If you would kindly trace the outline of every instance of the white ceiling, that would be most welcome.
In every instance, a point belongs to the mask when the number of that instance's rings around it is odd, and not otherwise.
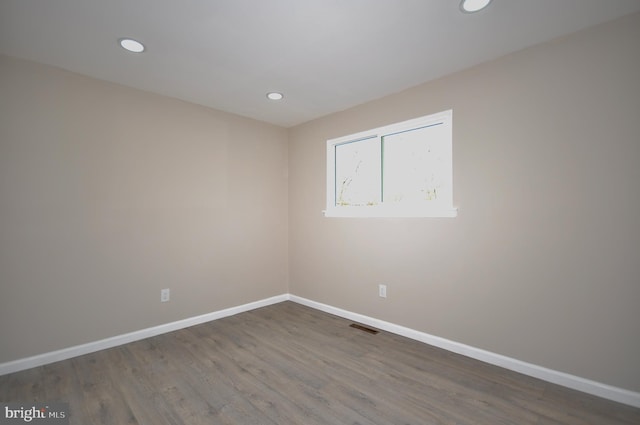
[[[640,10],[640,0],[494,0],[487,9],[475,14],[464,14],[459,11],[459,0],[0,0],[0,53],[32,60],[87,75],[288,127],[396,92],[532,45]],[[144,43],[148,51],[138,55],[126,52],[116,43],[120,37],[133,37]],[[267,101],[267,91],[282,91],[286,97],[280,102]]]

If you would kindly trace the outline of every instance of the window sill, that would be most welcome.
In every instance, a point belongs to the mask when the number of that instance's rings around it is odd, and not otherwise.
[[[338,207],[322,211],[325,217],[338,218],[453,218],[457,216],[458,208],[410,208],[406,209],[394,208],[368,207]]]

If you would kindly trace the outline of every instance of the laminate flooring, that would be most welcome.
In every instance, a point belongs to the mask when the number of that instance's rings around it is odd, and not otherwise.
[[[382,331],[375,335],[349,326],[353,322],[291,302],[285,302],[109,349],[0,377],[0,400],[6,402],[68,402],[70,407],[70,425],[104,424],[195,425],[211,424],[388,425],[411,424],[418,425],[441,424],[460,425],[545,424],[588,425],[640,424],[640,410],[561,387]]]

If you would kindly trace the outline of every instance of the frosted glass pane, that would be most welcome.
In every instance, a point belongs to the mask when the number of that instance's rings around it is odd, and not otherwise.
[[[381,200],[381,156],[379,139],[374,138],[335,145],[335,182],[336,206],[362,206],[379,204]]]
[[[450,162],[450,154],[447,154],[448,146],[441,140],[446,140],[443,135],[446,126],[440,125],[434,125],[393,134],[382,137],[383,151],[384,186],[383,190],[384,202],[421,203],[425,201],[436,203],[442,198],[443,192],[450,189],[443,186],[447,180],[445,174],[448,168],[444,166]]]

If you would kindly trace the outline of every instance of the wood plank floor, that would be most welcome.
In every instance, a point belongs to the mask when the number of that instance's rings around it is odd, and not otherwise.
[[[79,425],[100,424],[190,424],[276,424],[327,425],[350,424],[416,424],[494,425],[509,424],[564,424],[577,425],[640,424],[640,410],[557,386],[385,332],[374,335],[351,327],[349,321],[290,302],[285,302],[219,320],[87,355],[0,377],[0,400],[6,402],[62,401],[70,403],[70,423]]]

